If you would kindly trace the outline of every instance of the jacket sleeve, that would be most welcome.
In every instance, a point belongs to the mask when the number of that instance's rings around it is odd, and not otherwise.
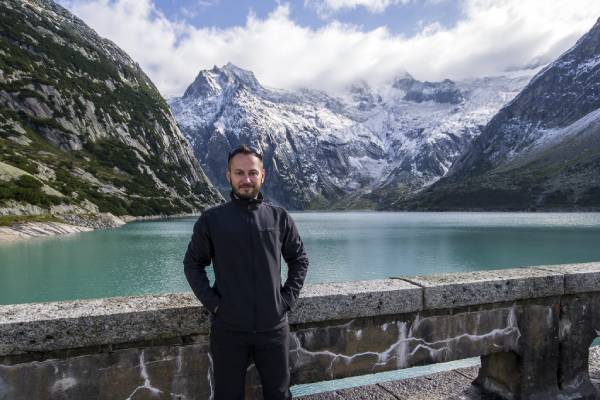
[[[211,262],[213,254],[211,242],[209,233],[207,217],[203,213],[194,225],[192,237],[187,249],[183,262],[185,275],[190,286],[195,295],[209,311],[214,313],[216,308],[219,304],[220,299],[217,293],[211,286],[205,269]]]
[[[282,297],[287,306],[290,311],[294,308],[307,273],[309,262],[308,258],[304,249],[303,243],[300,237],[295,224],[290,215],[286,211],[285,216],[285,228],[282,243],[282,255],[288,267],[288,274],[287,279],[281,291]]]

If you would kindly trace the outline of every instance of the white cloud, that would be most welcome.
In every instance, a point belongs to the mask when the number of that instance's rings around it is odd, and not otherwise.
[[[226,29],[198,28],[179,22],[170,21],[155,8],[151,0],[62,0],[66,5],[101,35],[112,40],[126,51],[139,63],[165,96],[181,95],[200,70],[229,62],[253,71],[261,83],[274,87],[289,88],[302,86],[329,90],[362,78],[374,84],[407,71],[418,79],[428,80],[455,79],[498,74],[505,70],[537,62],[549,62],[569,47],[593,25],[600,12],[600,1],[594,0],[462,0],[463,17],[455,26],[448,28],[436,23],[423,26],[419,34],[409,37],[391,34],[385,27],[364,31],[357,27],[333,21],[319,29],[300,26],[292,20],[288,5],[279,5],[264,20],[249,14],[245,25]]]
[[[406,3],[411,0],[305,0],[305,6],[314,7],[321,15],[330,15],[333,13],[343,9],[354,9],[358,7],[363,7],[372,13],[380,13],[390,6],[396,4]]]

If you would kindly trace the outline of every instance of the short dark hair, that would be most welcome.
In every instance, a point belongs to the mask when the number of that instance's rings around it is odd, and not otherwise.
[[[255,148],[245,144],[240,144],[239,146],[231,150],[228,155],[228,168],[230,164],[230,161],[235,155],[240,154],[253,155],[260,159],[262,163],[263,157],[261,153]]]

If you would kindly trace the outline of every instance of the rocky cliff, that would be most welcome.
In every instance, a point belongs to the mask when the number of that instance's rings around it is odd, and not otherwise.
[[[109,212],[118,215],[172,214],[197,211],[222,199],[202,171],[189,145],[177,127],[167,104],[150,80],[133,60],[113,43],[100,37],[80,20],[59,5],[47,0],[0,0],[0,181],[0,210],[5,214]]]

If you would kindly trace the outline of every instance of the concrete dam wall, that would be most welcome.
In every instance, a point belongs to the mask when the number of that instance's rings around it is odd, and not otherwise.
[[[293,384],[307,383],[479,356],[482,362],[476,382],[483,390],[507,399],[596,399],[600,396],[590,381],[588,371],[589,346],[600,333],[600,262],[396,278],[357,282],[307,285],[293,313],[288,314],[293,332],[290,353]],[[212,365],[208,346],[209,314],[190,293],[0,306],[0,400],[65,399],[212,399]],[[251,365],[247,385],[248,398],[261,398],[258,375]]]

